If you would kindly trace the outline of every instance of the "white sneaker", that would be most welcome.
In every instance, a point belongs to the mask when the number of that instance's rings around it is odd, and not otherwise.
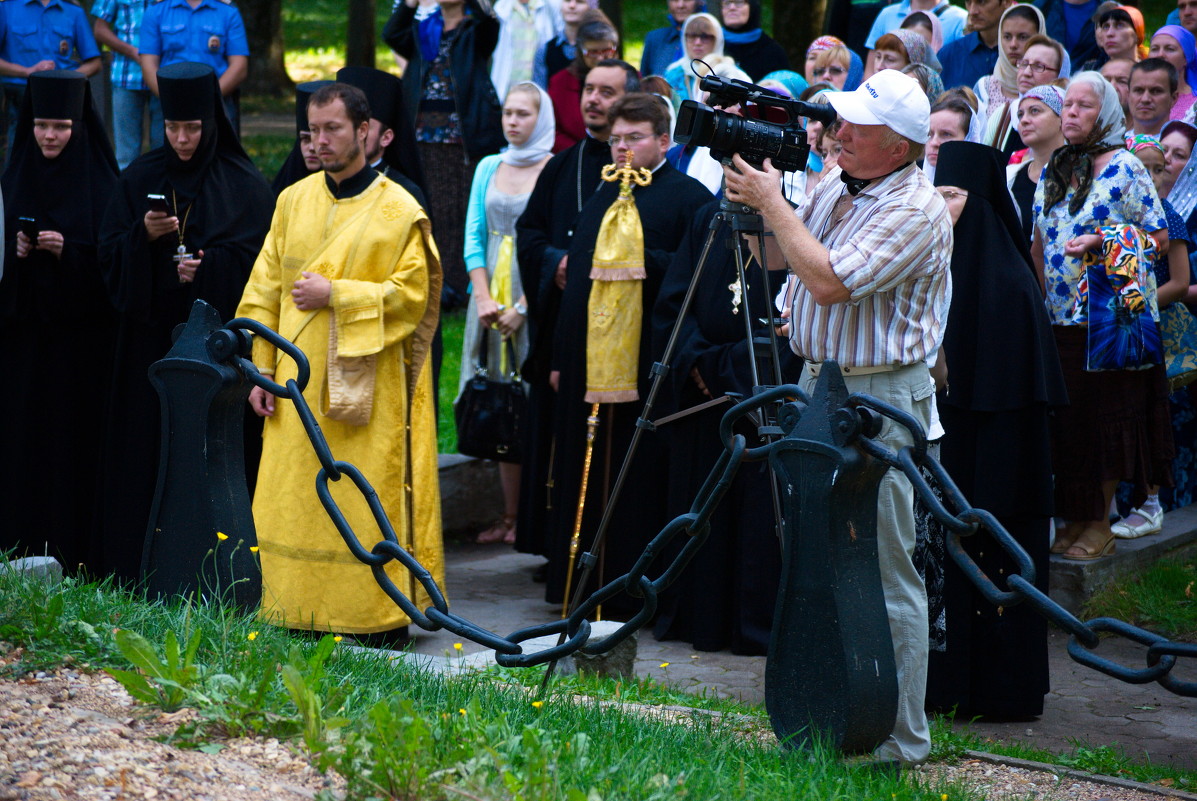
[[[1129,515],[1139,515],[1144,521],[1136,526],[1127,522],[1127,518],[1123,518],[1111,527],[1115,537],[1123,539],[1135,539],[1147,535],[1161,532],[1164,513],[1161,506],[1154,514],[1150,514],[1140,509],[1132,509]]]

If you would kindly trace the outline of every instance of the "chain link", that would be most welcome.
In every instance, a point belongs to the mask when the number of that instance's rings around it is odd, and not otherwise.
[[[527,667],[555,661],[580,651],[593,656],[607,652],[652,620],[661,592],[673,583],[707,540],[713,510],[725,496],[742,462],[767,459],[773,443],[748,448],[744,436],[733,432],[737,422],[769,406],[782,405],[777,418],[788,431],[810,400],[796,384],[773,387],[732,407],[723,417],[718,431],[724,448],[687,513],[675,517],[652,539],[629,572],[598,589],[564,619],[520,629],[503,637],[451,612],[447,600],[431,573],[401,545],[376,491],[355,465],[335,459],[302,392],[311,377],[309,363],[300,348],[257,321],[239,317],[209,339],[210,350],[217,359],[234,362],[254,385],[278,397],[292,401],[321,466],[316,483],[318,498],[353,556],[370,567],[381,589],[417,626],[430,631],[444,629],[496,651],[496,661],[504,667]],[[1073,660],[1128,683],[1157,683],[1174,694],[1197,697],[1197,682],[1180,681],[1171,674],[1180,658],[1197,659],[1197,644],[1177,643],[1126,622],[1103,617],[1084,623],[1035,587],[1036,573],[1032,560],[991,513],[971,506],[939,462],[929,455],[927,441],[920,424],[911,415],[872,396],[855,393],[848,398],[846,410],[858,417],[860,432],[878,431],[878,418],[885,417],[909,431],[913,442],[896,452],[865,435],[854,441],[863,451],[905,475],[924,504],[948,534],[946,551],[989,602],[1005,608],[1024,602],[1071,635],[1067,649]],[[332,497],[328,483],[347,477],[364,497],[383,539],[367,550]],[[281,385],[263,375],[243,355],[249,347],[243,330],[254,332],[296,362],[298,376]],[[985,534],[992,538],[1017,566],[1000,587],[964,550],[960,538]],[[591,643],[590,614],[621,591],[642,600],[640,611],[611,634]],[[1102,633],[1121,636],[1146,647],[1144,669],[1123,666],[1095,654]],[[423,611],[396,586],[384,568],[393,561],[399,562],[425,590],[432,605]],[[670,564],[654,579],[648,578],[649,569],[679,535],[687,538]],[[521,644],[535,638],[563,635],[563,642],[529,655]],[[919,469],[926,467],[944,499],[942,503]]]

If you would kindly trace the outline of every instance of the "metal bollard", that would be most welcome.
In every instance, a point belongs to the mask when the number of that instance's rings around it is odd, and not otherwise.
[[[782,572],[766,669],[766,705],[776,736],[788,747],[802,747],[816,740],[847,753],[870,753],[891,734],[897,711],[897,682],[891,635],[881,583],[876,534],[878,486],[888,466],[852,446],[858,435],[874,435],[879,419],[845,407],[848,394],[837,364],[825,362],[809,405],[798,418],[796,407],[783,408],[780,422],[787,435],[774,445],[770,458],[782,488],[786,522]]]
[[[215,308],[198,299],[167,356],[150,366],[149,379],[160,396],[162,429],[158,479],[143,555],[142,570],[150,595],[188,595],[198,592],[208,597],[219,596],[245,610],[257,609],[261,596],[261,577],[255,554],[249,548],[257,545],[244,466],[243,421],[250,385],[237,370],[222,362],[235,351],[248,352],[248,341],[225,329]]]

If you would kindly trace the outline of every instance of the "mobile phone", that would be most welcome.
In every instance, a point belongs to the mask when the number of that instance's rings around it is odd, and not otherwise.
[[[167,214],[168,216],[172,213],[164,195],[158,194],[148,194],[147,199],[150,211]]]
[[[20,230],[31,242],[36,243],[40,232],[40,228],[37,219],[30,217],[19,217]]]

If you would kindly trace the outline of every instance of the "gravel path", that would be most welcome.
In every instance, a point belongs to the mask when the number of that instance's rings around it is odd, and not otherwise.
[[[232,740],[217,754],[177,748],[154,739],[172,732],[192,714],[188,709],[166,715],[138,704],[110,676],[65,668],[16,680],[0,681],[0,801],[56,801],[60,799],[185,799],[189,801],[243,801],[312,799],[321,788],[340,789],[341,783],[318,774],[288,745],[272,740]],[[988,800],[1041,799],[1045,801],[1159,801],[1170,794],[1165,787],[1155,791],[1102,784],[1024,767],[993,764],[980,758],[966,758],[956,765],[928,765],[917,769],[916,775],[927,780],[939,779],[982,790]]]

